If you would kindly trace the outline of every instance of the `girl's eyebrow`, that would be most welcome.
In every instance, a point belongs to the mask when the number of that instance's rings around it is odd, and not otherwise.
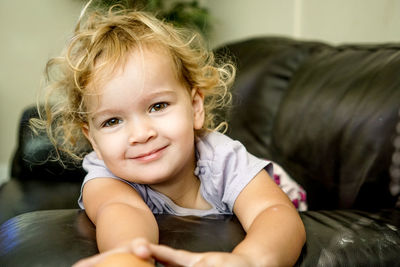
[[[176,94],[177,94],[175,90],[165,89],[167,90],[156,90],[153,92],[146,93],[143,98],[144,100],[150,99],[155,97],[167,95],[176,96]]]
[[[141,99],[140,98],[140,102],[145,102],[157,97],[168,96],[175,97],[178,93],[174,90],[167,89],[165,90],[156,90],[153,92],[145,93]],[[108,116],[121,112],[122,109],[120,107],[116,109],[110,108],[97,111],[93,112],[88,116],[93,120],[95,120],[100,117],[104,117]]]
[[[107,117],[113,114],[117,113],[117,110],[109,109],[105,109],[103,110],[97,111],[90,114],[89,117],[92,121],[98,120],[99,118],[103,117]]]
[[[153,101],[151,100],[153,99],[157,99],[158,102],[159,98],[166,97],[168,97],[175,98],[177,94],[176,90],[173,90],[167,89],[165,90],[155,90],[151,92],[145,93],[142,96],[138,102],[139,103],[145,103]],[[162,100],[161,98],[160,100]]]

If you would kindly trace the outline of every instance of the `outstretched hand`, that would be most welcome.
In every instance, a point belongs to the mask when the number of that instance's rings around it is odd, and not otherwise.
[[[183,250],[179,250],[168,247],[169,246],[151,244],[143,238],[138,238],[124,246],[87,258],[80,261],[73,265],[73,267],[93,267],[102,261],[111,254],[124,253],[131,253],[141,258],[150,262],[154,262],[156,260],[168,266],[206,267],[211,266],[228,266],[232,267],[239,266],[237,267],[246,266],[255,266],[253,260],[248,256],[230,253],[221,252],[217,252],[195,253]]]
[[[167,266],[176,266],[199,267],[209,267],[216,266],[220,267],[227,266],[231,267],[256,266],[248,256],[231,253],[223,252],[214,252],[196,253],[190,252],[183,250],[178,250],[162,245],[155,245],[151,244],[150,247],[151,252],[154,258],[163,263]]]
[[[131,253],[137,256],[142,259],[147,261],[153,263],[154,261],[149,248],[150,243],[146,240],[142,238],[138,238],[124,245],[108,251],[83,259],[75,263],[72,267],[94,267],[100,263],[104,260],[109,256],[114,254],[127,253]]]

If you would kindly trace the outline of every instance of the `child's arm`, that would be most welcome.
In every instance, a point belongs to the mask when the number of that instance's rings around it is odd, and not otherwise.
[[[287,197],[273,181],[265,171],[261,171],[245,188],[239,195],[234,206],[234,211],[241,223],[247,234],[244,240],[230,253],[218,252],[196,253],[180,250],[176,250],[162,245],[150,244],[146,239],[135,239],[120,247],[119,251],[131,252],[145,259],[152,257],[160,261],[181,266],[227,266],[231,267],[254,266],[292,266],[296,261],[300,253],[305,240],[305,233],[304,226],[297,212]],[[98,255],[94,260],[97,262],[101,259]],[[141,248],[138,254],[137,248]],[[84,266],[93,266],[91,265],[81,265]]]
[[[83,189],[83,201],[87,215],[96,226],[96,236],[98,248],[102,254],[96,258],[96,262],[109,253],[102,253],[102,252],[117,248],[119,252],[131,251],[136,247],[141,248],[140,243],[158,243],[158,226],[153,214],[144,202],[136,190],[123,182],[115,179],[105,178],[96,178],[86,183]],[[92,262],[83,260],[78,266],[92,266]],[[132,239],[139,240],[137,246],[132,243]],[[133,251],[137,254],[143,254],[139,251]],[[147,258],[146,252],[142,257]],[[129,243],[129,247],[125,246]]]
[[[234,210],[247,234],[244,240],[230,253],[211,252],[209,253],[192,253],[180,250],[174,250],[165,246],[153,245],[148,245],[152,255],[157,259],[174,264],[185,266],[288,266],[293,266],[299,256],[305,240],[305,229],[300,217],[288,198],[272,180],[266,172],[262,171],[250,182],[240,194],[235,203]]]
[[[272,180],[269,176],[266,171],[261,171],[249,184],[242,192],[237,199],[234,206],[234,211],[241,223],[247,234],[244,240],[234,249],[233,253],[249,256],[257,262],[259,266],[293,266],[300,254],[305,241],[305,231],[304,226],[298,213],[288,198]]]

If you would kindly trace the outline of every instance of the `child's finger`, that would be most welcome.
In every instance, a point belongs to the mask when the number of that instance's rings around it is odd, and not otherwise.
[[[93,256],[83,259],[74,264],[72,267],[91,267],[103,260],[106,257],[112,254],[119,253],[132,253],[141,258],[145,260],[150,260],[151,254],[149,247],[149,242],[145,239],[141,238],[137,238],[125,245]]]
[[[119,248],[115,249],[105,252],[86,258],[80,260],[71,267],[91,267],[103,260],[107,257],[112,254],[119,253],[128,252],[128,249],[124,248]]]
[[[137,238],[130,242],[129,248],[130,247],[128,252],[132,253],[141,258],[146,260],[150,258],[151,256],[151,252],[149,246],[150,244],[146,239],[142,238]]]
[[[150,244],[149,247],[151,251],[152,256],[159,261],[170,265],[185,266],[192,266],[201,259],[202,255],[201,253],[195,253],[182,250],[178,250],[162,245],[158,245]]]

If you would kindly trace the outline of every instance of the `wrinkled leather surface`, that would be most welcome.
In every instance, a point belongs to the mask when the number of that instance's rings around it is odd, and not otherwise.
[[[78,197],[79,197],[81,184],[80,182],[58,181],[38,180],[40,179],[24,180],[12,179],[0,188],[0,224],[13,217],[19,214],[36,210],[60,209],[71,208],[79,208],[77,201]]]
[[[332,46],[323,43],[298,41],[290,39],[265,37],[231,44],[216,51],[217,55],[226,54],[231,56],[238,66],[238,75],[233,90],[233,109],[221,114],[229,123],[228,135],[243,142],[250,152],[260,157],[271,159],[281,164],[307,191],[310,211],[301,213],[307,232],[307,242],[296,266],[400,266],[399,210],[394,208],[395,199],[400,196],[392,196],[389,191],[390,176],[388,171],[393,150],[392,144],[400,101],[400,45],[374,45]],[[96,252],[94,228],[84,213],[77,210],[76,201],[84,174],[82,169],[70,163],[65,170],[59,163],[45,161],[54,152],[44,135],[34,136],[27,125],[29,118],[36,115],[33,109],[27,109],[21,118],[19,144],[13,162],[12,180],[0,188],[0,223],[18,214],[34,211],[12,218],[0,226],[0,266],[68,266],[78,259]],[[156,217],[160,226],[160,242],[174,247],[198,251],[218,250],[229,251],[243,238],[244,234],[235,216],[212,218],[178,217],[162,215]],[[49,211],[36,211],[47,209],[60,209]]]
[[[335,211],[311,211],[300,214],[306,226],[307,242],[299,259],[296,266],[400,266],[399,256],[400,234],[400,211],[363,212],[334,210]],[[71,209],[64,210],[38,211],[21,215],[8,221],[0,227],[0,266],[56,266],[60,267],[69,266],[80,258],[90,256],[97,252],[95,237],[95,228],[83,211]],[[177,248],[183,248],[192,251],[230,251],[244,236],[244,232],[235,216],[217,216],[204,218],[194,217],[182,217],[167,215],[155,215],[160,227],[160,243]]]
[[[394,200],[389,191],[389,166],[394,148],[392,144],[394,138],[397,115],[400,105],[400,45],[350,46],[335,46],[314,42],[304,42],[281,38],[258,38],[228,45],[220,50],[224,54],[232,55],[238,66],[238,76],[233,89],[235,108],[227,116],[230,127],[228,134],[244,143],[250,152],[260,157],[271,159],[279,163],[299,182],[307,189],[310,209],[358,208],[363,209],[394,207]]]
[[[18,146],[14,155],[12,165],[12,177],[17,178],[20,180],[43,180],[54,181],[81,182],[86,172],[82,168],[80,162],[75,162],[63,153],[60,153],[63,164],[58,161],[54,160],[56,156],[56,152],[52,144],[49,140],[45,132],[41,132],[37,135],[33,133],[29,124],[29,119],[39,117],[36,106],[32,106],[25,109],[21,117],[19,127]]]

